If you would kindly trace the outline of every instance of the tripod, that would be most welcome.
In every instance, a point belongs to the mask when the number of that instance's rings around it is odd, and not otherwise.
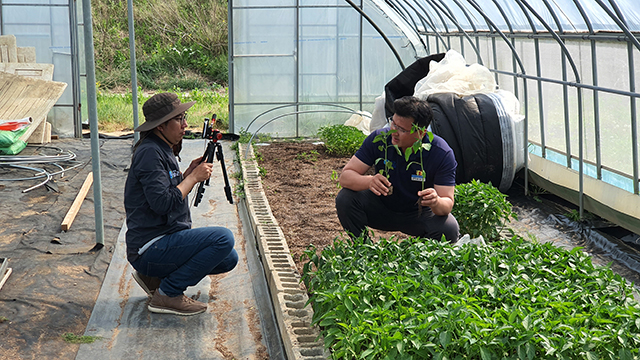
[[[213,133],[218,132],[218,134],[213,134],[212,138],[209,142],[203,156],[203,160],[212,164],[215,152],[218,161],[220,161],[225,184],[224,189],[226,197],[230,204],[233,204],[233,198],[228,178],[221,144],[218,141],[219,137],[216,135],[222,135],[216,129]],[[194,203],[195,208],[201,201],[205,190],[204,185],[209,186],[209,179],[208,179],[199,183]]]

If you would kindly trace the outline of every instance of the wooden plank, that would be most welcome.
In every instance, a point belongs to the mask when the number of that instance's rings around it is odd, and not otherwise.
[[[17,54],[18,62],[21,63],[36,63],[36,48],[34,47],[17,47]]]
[[[88,175],[70,209],[62,222],[61,227],[61,231],[67,231],[70,227],[76,216],[84,200],[93,181],[93,174],[91,171]]]
[[[12,268],[7,268],[5,275],[0,280],[0,290],[12,272]]]
[[[0,35],[0,63],[17,62],[18,60],[17,56],[17,52],[16,37],[11,34],[6,35]]]
[[[0,72],[0,119],[5,120],[11,120],[22,119],[26,117],[32,117],[33,123],[19,139],[27,142],[32,134],[33,134],[41,123],[46,122],[46,118],[49,112],[61,96],[67,86],[66,83],[43,80]]]
[[[8,267],[8,258],[0,258],[0,290],[8,278],[12,271],[12,269]]]
[[[51,143],[51,135],[52,127],[51,123],[47,122],[45,118],[45,120],[46,128],[44,138],[44,143]]]
[[[2,276],[3,275],[5,271],[8,266],[8,258],[0,258],[0,276]]]
[[[46,121],[42,121],[37,124],[32,123],[30,126],[35,127],[35,129],[31,135],[28,138],[27,142],[33,144],[43,144],[45,139],[46,125]]]
[[[2,289],[2,287],[9,277],[9,276],[13,270],[11,268],[7,268],[7,272],[4,275],[0,281],[0,289]]]
[[[16,75],[24,76],[38,79],[42,80],[53,81],[54,64],[39,63],[25,63],[17,62],[15,63],[0,63],[0,71]]]
[[[29,143],[34,132],[45,123],[46,123],[46,118],[42,117],[40,118],[32,121],[32,123],[22,136],[19,139]]]
[[[41,117],[45,117],[67,87],[66,83],[42,80],[0,72],[0,119],[10,120],[31,117],[35,120]]]

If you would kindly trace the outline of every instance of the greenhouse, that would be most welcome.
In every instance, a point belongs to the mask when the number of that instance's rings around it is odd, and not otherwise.
[[[640,76],[640,11],[633,0],[220,0],[227,16],[228,87],[215,87],[230,115],[219,131],[207,117],[202,132],[186,121],[198,93],[164,88],[166,103],[147,113],[145,137],[129,128],[124,135],[98,133],[95,70],[90,0],[0,0],[0,125],[15,125],[2,114],[36,102],[36,90],[45,83],[57,83],[56,98],[42,116],[56,141],[25,145],[26,153],[0,156],[0,332],[0,358],[112,359],[143,358],[317,360],[340,359],[640,359],[640,160],[636,78]],[[371,188],[353,189],[340,177],[356,167],[360,180],[377,178],[387,192],[390,170],[399,170],[413,185],[395,191],[411,201],[368,222],[359,238],[340,219],[338,198],[349,191],[377,195]],[[174,286],[177,297],[164,294],[168,279],[187,263],[174,264],[174,253],[183,253],[186,235],[163,249],[163,245],[194,229],[219,247],[199,259],[199,282],[194,275]],[[145,4],[122,0],[115,9],[129,12],[129,49],[115,47],[130,63],[131,89],[116,95],[133,108],[133,128],[138,127],[138,91],[133,10]],[[417,97],[433,116],[423,128],[393,107],[405,96]],[[446,150],[447,186],[430,179],[423,157]],[[345,153],[331,152],[327,134],[334,130],[354,135]],[[408,147],[390,146],[387,139],[400,132],[417,138]],[[162,262],[149,261],[144,274],[136,265],[146,252],[162,252]],[[160,296],[191,304],[187,311],[153,303]],[[424,231],[425,216],[444,219],[434,237]],[[342,208],[342,214],[370,211],[371,201]],[[387,217],[407,221],[402,229],[379,226]],[[157,186],[130,189],[136,175]],[[133,162],[138,150],[163,154]],[[129,225],[137,226],[138,243],[128,243]],[[367,154],[372,166],[353,154],[368,145]],[[410,130],[397,126],[394,114],[409,121]],[[434,209],[443,197],[448,209],[442,214]],[[433,190],[435,201],[423,206],[425,194]],[[453,217],[455,236],[443,231]],[[128,217],[136,212],[146,217],[137,224]],[[40,79],[42,69],[53,69],[49,79]],[[404,231],[417,222],[419,231]]]
[[[495,81],[495,89],[480,88],[479,92],[494,93],[500,90],[514,95],[518,102],[510,104],[523,121],[515,138],[515,168],[527,167],[526,177],[580,206],[580,211],[587,210],[636,232],[640,232],[637,109],[636,83],[640,45],[637,36],[640,26],[640,15],[632,2],[626,0],[508,1],[496,0],[442,1],[290,1],[229,1],[230,113],[233,131],[264,132],[283,137],[313,136],[321,125],[345,122],[351,114],[363,111],[376,118],[376,101],[384,103],[384,95],[392,95],[389,82],[419,60],[431,55],[453,51],[462,55],[468,65],[479,64],[490,71]],[[426,72],[417,70],[413,75],[413,85],[425,77]]]

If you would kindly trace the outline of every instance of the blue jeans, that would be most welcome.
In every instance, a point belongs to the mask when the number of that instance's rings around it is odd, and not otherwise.
[[[161,278],[160,289],[167,295],[172,297],[182,295],[187,287],[195,285],[207,275],[224,273],[233,269],[238,261],[238,255],[234,248],[234,241],[233,234],[229,229],[221,227],[203,227],[201,228],[189,229],[166,235],[151,246],[138,258],[131,264],[135,269],[144,275]]]

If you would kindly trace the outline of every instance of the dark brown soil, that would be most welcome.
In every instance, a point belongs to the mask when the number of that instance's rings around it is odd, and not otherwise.
[[[267,146],[253,146],[257,154],[258,164],[267,173],[263,177],[263,187],[273,214],[285,235],[289,247],[299,272],[302,273],[302,263],[300,257],[311,243],[320,250],[332,243],[335,238],[344,235],[343,229],[339,222],[335,208],[335,198],[339,190],[337,178],[348,161],[349,157],[335,157],[326,153],[324,146],[306,142],[288,143],[273,143]],[[375,236],[404,236],[400,233],[375,231]]]

